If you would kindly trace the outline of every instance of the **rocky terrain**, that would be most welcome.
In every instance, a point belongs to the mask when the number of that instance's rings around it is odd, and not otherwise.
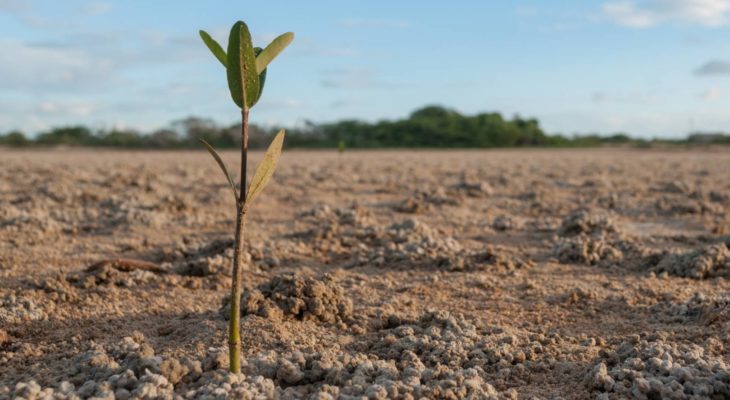
[[[249,214],[244,292],[242,296],[243,373],[228,374],[226,336],[235,209],[224,180],[206,152],[128,152],[93,150],[0,151],[0,399],[463,399],[730,399],[730,153],[725,150],[526,150],[480,151],[284,152],[278,172]],[[237,157],[232,151],[223,156],[233,166]]]

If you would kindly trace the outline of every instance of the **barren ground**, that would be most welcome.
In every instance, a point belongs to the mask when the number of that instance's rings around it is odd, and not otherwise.
[[[286,151],[274,179],[250,211],[246,238],[250,260],[244,278],[242,330],[245,374],[227,375],[225,305],[230,283],[234,205],[222,175],[206,152],[30,151],[0,150],[0,398],[389,398],[651,399],[658,398],[730,398],[730,153],[726,150],[682,151],[585,150],[451,151],[310,152]],[[148,261],[141,265],[100,261],[120,258]],[[237,172],[235,152],[223,156]]]

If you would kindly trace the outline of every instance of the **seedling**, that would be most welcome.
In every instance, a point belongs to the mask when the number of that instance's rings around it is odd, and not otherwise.
[[[199,34],[205,44],[226,70],[228,85],[233,102],[241,109],[242,121],[241,133],[242,137],[241,149],[240,190],[237,190],[234,180],[221,158],[212,146],[203,140],[199,139],[218,164],[225,176],[234,196],[237,211],[232,279],[229,333],[229,370],[234,373],[240,373],[240,353],[241,347],[240,322],[241,273],[243,266],[244,238],[246,215],[253,201],[261,192],[273,174],[280,155],[284,138],[284,129],[280,130],[270,144],[257,168],[247,188],[248,125],[249,111],[260,99],[264,86],[268,64],[292,42],[294,34],[290,32],[280,35],[264,48],[254,47],[247,25],[241,21],[237,21],[230,30],[227,52],[207,33],[201,30]]]
[[[345,142],[346,141],[340,140],[338,143],[338,152],[341,156],[344,152],[346,147]]]

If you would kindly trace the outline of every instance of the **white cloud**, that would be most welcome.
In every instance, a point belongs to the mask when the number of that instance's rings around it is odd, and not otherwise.
[[[630,104],[650,104],[658,102],[661,98],[655,94],[647,91],[643,92],[616,92],[596,91],[591,94],[591,101],[598,104],[607,103]]]
[[[12,54],[12,57],[6,57],[0,65],[0,86],[6,89],[31,90],[66,89],[75,88],[96,82],[107,76],[111,66],[109,62],[92,57],[84,51],[72,48],[48,46],[38,46],[14,40],[0,40],[0,46],[6,54]]]
[[[720,99],[722,96],[722,90],[716,87],[712,87],[699,94],[700,98],[707,101],[711,101]]]
[[[27,41],[0,38],[0,46],[6,54],[12,54],[12,57],[6,57],[0,65],[0,87],[6,90],[15,90],[34,93],[61,90],[74,93],[91,89],[101,92],[113,85],[124,82],[126,70],[171,64],[176,65],[208,58],[206,51],[196,38],[149,31],[144,31],[128,35],[121,35],[114,32],[74,34],[47,40]]]
[[[299,109],[304,107],[304,103],[300,100],[294,98],[290,98],[268,99],[264,98],[261,103],[261,108],[266,110],[281,109]]]
[[[40,112],[47,114],[59,114],[80,117],[88,116],[94,112],[96,108],[93,104],[86,102],[67,102],[45,101],[39,104],[38,108]]]
[[[607,18],[620,25],[635,28],[647,28],[663,23],[682,23],[698,25],[708,27],[716,27],[730,24],[730,0],[651,0],[647,1],[621,0],[604,3],[602,11]]]
[[[650,11],[637,9],[632,2],[616,2],[612,3],[608,3],[603,5],[603,13],[609,18],[620,25],[637,28],[643,28],[651,26],[655,24],[655,18]]]
[[[101,106],[86,100],[65,100],[61,99],[33,101],[29,100],[21,101],[15,100],[0,100],[0,107],[3,111],[0,115],[0,132],[16,129],[32,134],[48,129],[53,126],[75,124],[82,120],[87,121],[96,113],[103,111]]]

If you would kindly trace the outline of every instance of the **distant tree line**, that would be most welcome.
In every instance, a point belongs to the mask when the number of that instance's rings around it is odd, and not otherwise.
[[[193,117],[189,117],[174,122],[168,127],[147,133],[140,132],[132,129],[105,129],[93,130],[85,126],[80,125],[56,127],[44,132],[39,133],[35,138],[29,138],[19,131],[12,131],[0,136],[0,145],[17,147],[30,146],[80,146],[99,147],[166,149],[187,148],[200,146],[198,139],[201,138],[218,148],[229,148],[240,147],[240,124],[224,127],[219,126],[212,119]],[[251,147],[264,147],[274,129],[263,129],[254,125],[249,127],[249,143]]]
[[[465,115],[441,106],[428,106],[417,110],[404,119],[371,123],[355,120],[347,120],[321,124],[307,123],[302,127],[287,129],[287,147],[314,148],[480,148],[507,147],[593,147],[607,145],[651,146],[657,144],[730,144],[730,135],[719,133],[694,133],[683,139],[670,140],[662,139],[645,140],[633,138],[623,133],[605,136],[595,134],[570,136],[545,134],[537,119],[517,116],[507,119],[497,112]],[[190,117],[173,122],[169,127],[146,133],[128,129],[93,130],[81,125],[52,128],[31,139],[18,130],[0,134],[0,145],[17,147],[30,146],[87,146],[102,147],[168,149],[199,147],[198,138],[202,138],[217,148],[232,148],[240,146],[240,124],[229,126],[220,126],[210,119],[194,117]],[[252,148],[262,148],[279,128],[264,128],[251,124],[249,144]]]

